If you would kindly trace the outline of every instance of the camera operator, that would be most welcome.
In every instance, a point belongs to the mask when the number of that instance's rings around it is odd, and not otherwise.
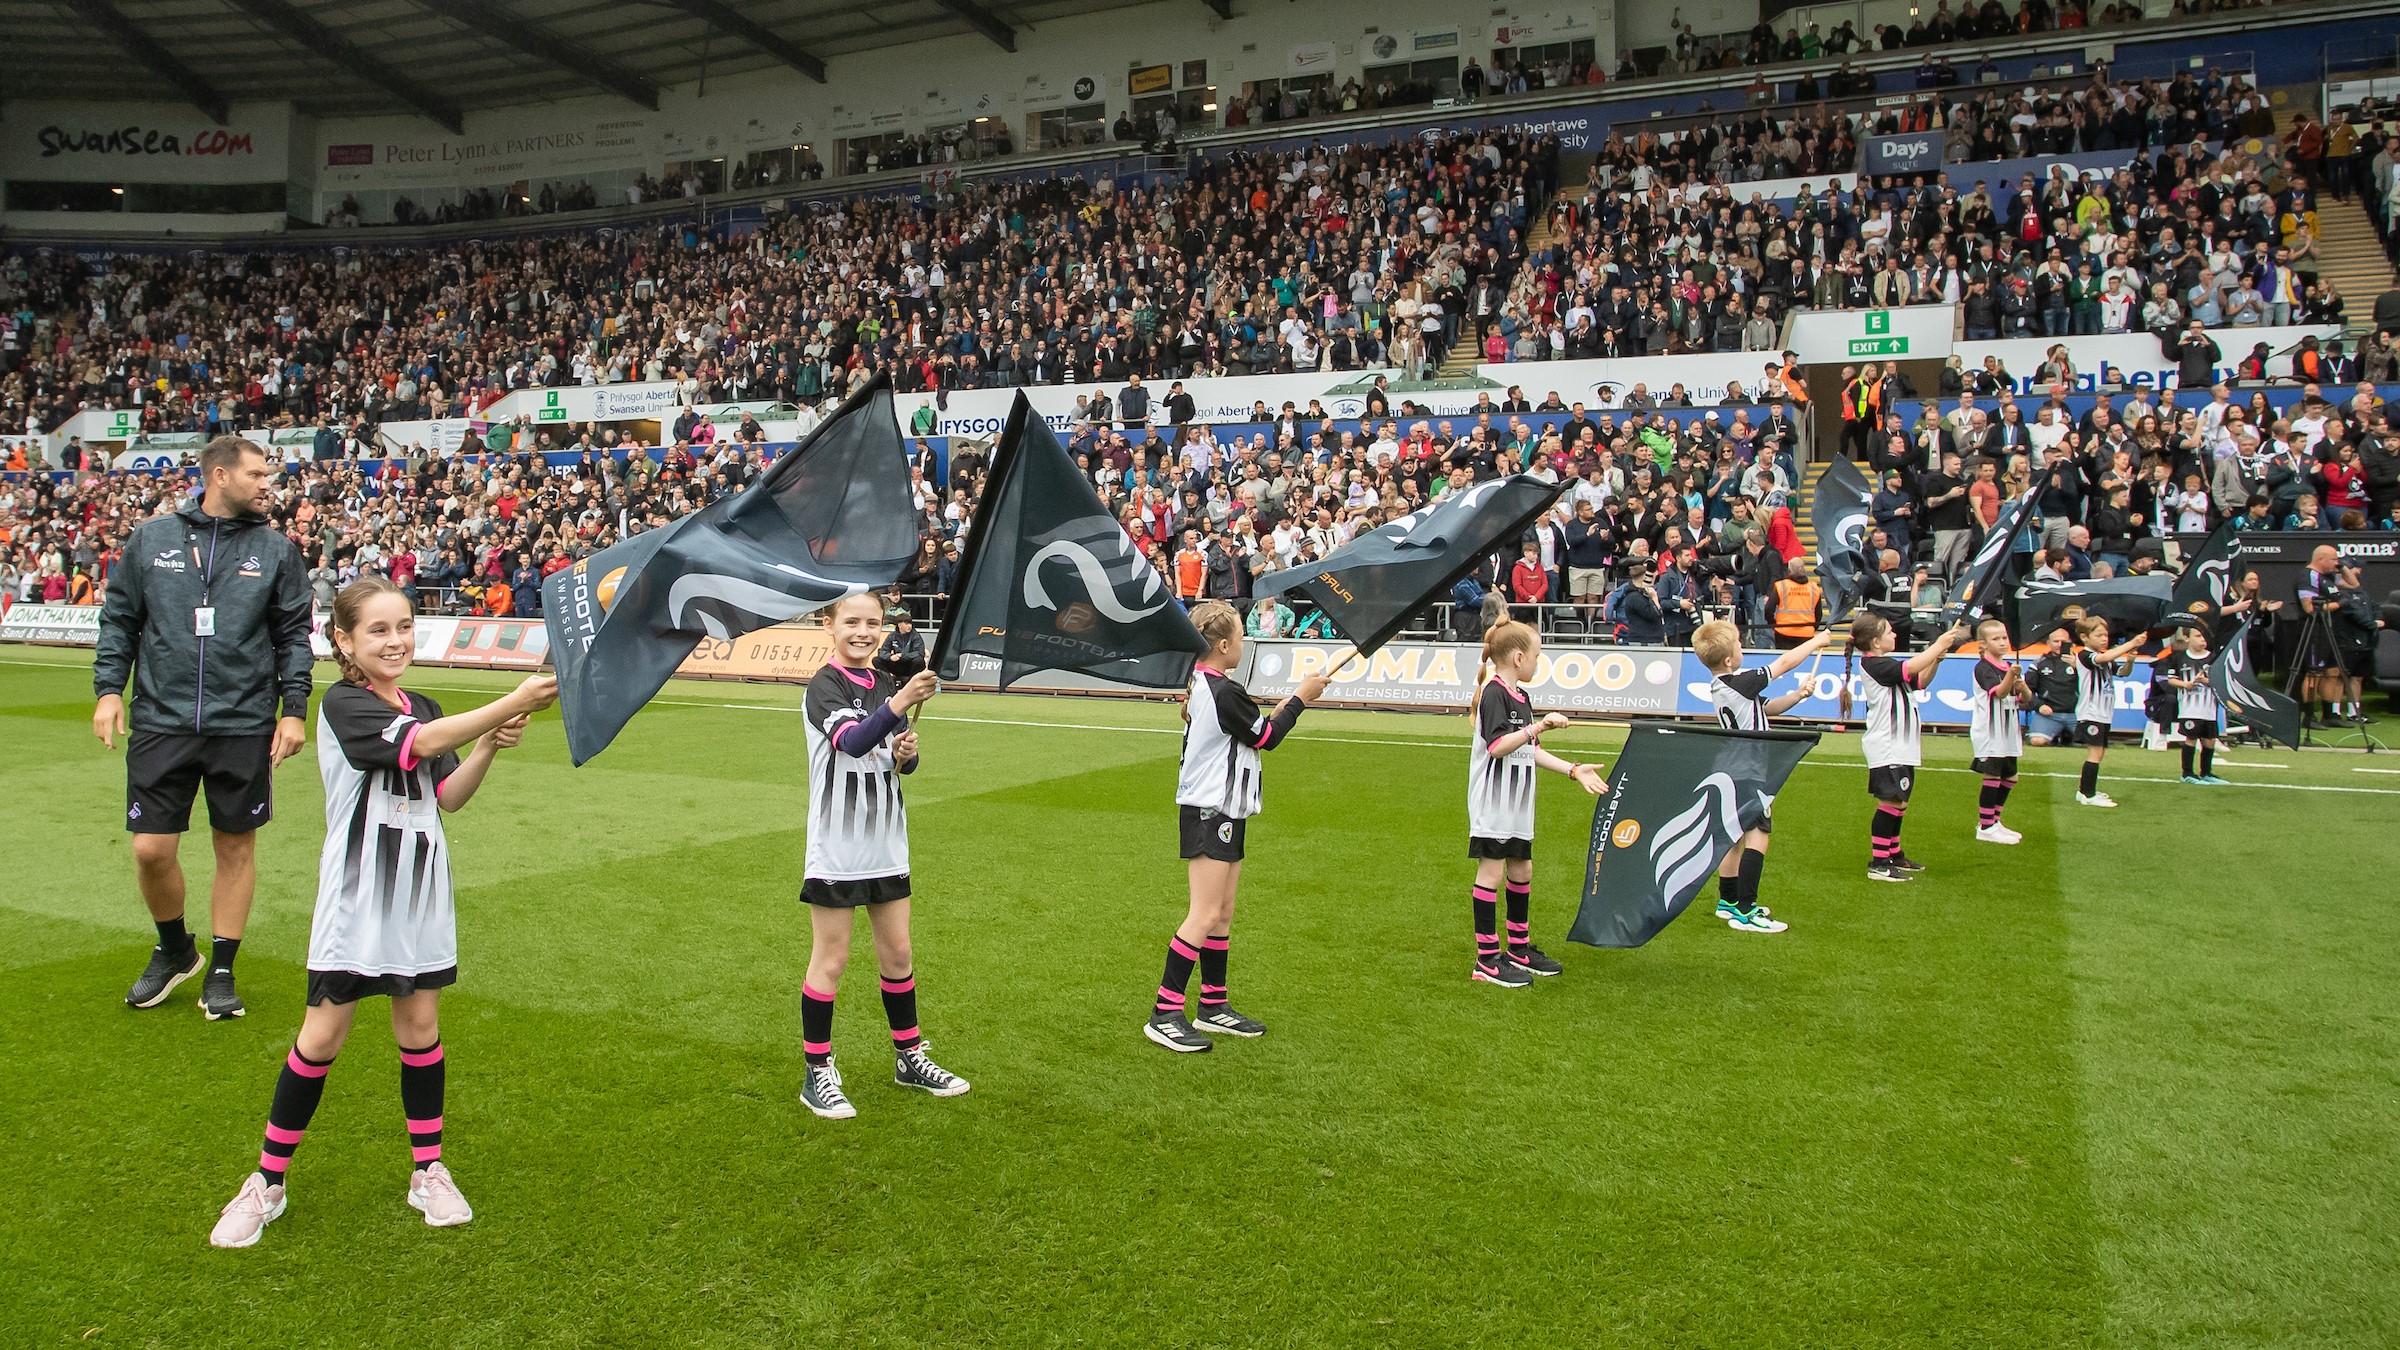
[[[1621,610],[1623,617],[1623,642],[1632,645],[1664,645],[1667,634],[1666,611],[1660,599],[1651,561],[1646,558],[1634,558],[1627,563],[1628,578],[1621,589]]]
[[[2072,641],[2069,630],[2061,624],[2046,635],[2046,650],[2026,674],[2031,689],[2025,740],[2030,745],[2072,744],[2073,739],[2074,711],[2079,689],[2076,670],[2070,656]]]
[[[2327,710],[2328,722],[2365,726],[2372,724],[2361,703],[2363,681],[2372,664],[2377,632],[2382,623],[2376,606],[2364,588],[2361,570],[2356,563],[2338,562],[2330,588],[2319,592],[2316,603],[2323,614],[2334,665],[2320,677],[2336,687],[2332,696],[2337,700]]]
[[[2322,729],[2362,720],[2358,709],[2359,685],[2347,662],[2339,632],[2345,607],[2345,581],[2350,591],[2358,591],[2356,567],[2344,567],[2334,546],[2321,544],[2312,551],[2309,567],[2297,584],[2297,598],[2304,617],[2292,667],[2303,674],[2304,727]],[[2373,615],[2368,608],[2365,645],[2371,648]],[[2367,660],[2362,656],[2356,670],[2363,675]],[[2357,596],[2362,605],[2366,598],[2361,590]]]

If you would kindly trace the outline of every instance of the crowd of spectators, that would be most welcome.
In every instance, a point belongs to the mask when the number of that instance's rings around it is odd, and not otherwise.
[[[0,269],[0,433],[53,426],[82,407],[139,407],[146,432],[385,422],[472,415],[514,388],[669,379],[690,384],[698,402],[770,400],[816,404],[887,370],[902,391],[1398,365],[1404,371],[1433,365],[1454,339],[1465,295],[1488,278],[1511,280],[1523,254],[1525,221],[1555,186],[1555,142],[1499,134],[1382,146],[1210,157],[1183,180],[1123,189],[1071,180],[977,188],[934,210],[911,201],[855,200],[775,217],[741,238],[717,238],[688,225],[443,246],[218,256],[121,256],[97,266],[69,252],[9,255]]]
[[[1790,309],[1960,304],[1968,339],[2150,331],[2170,359],[2193,321],[2207,327],[2342,321],[2345,299],[2317,270],[2320,189],[2342,195],[2389,159],[2395,128],[2378,116],[2361,128],[2337,112],[2338,156],[2301,113],[2287,157],[2255,158],[2237,145],[2213,152],[2206,145],[2262,111],[2255,93],[2237,78],[2181,73],[2169,82],[2111,83],[2102,71],[2085,89],[2039,96],[1978,90],[1956,105],[1930,98],[1854,121],[1824,110],[1788,121],[1751,109],[1673,137],[1611,134],[1581,191],[1553,205],[1552,238],[1505,299],[1479,293],[1470,303],[1476,338],[1489,361],[1770,350]],[[2084,177],[2063,164],[2010,182],[1971,178],[1973,158],[1940,173],[1857,178],[1847,192],[1805,180],[1851,167],[1860,137],[1915,122],[1944,130],[1971,155],[2041,156],[2081,148],[2128,151],[2125,167]],[[1788,203],[1740,189],[1743,182],[1802,179]]]

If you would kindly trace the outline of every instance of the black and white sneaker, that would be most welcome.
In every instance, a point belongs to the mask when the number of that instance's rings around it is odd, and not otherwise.
[[[1178,1053],[1207,1052],[1213,1048],[1211,1042],[1194,1028],[1180,1013],[1155,1013],[1144,1025],[1143,1034],[1154,1043]]]
[[[1872,881],[1899,883],[1906,883],[1914,880],[1910,874],[1888,861],[1877,861],[1871,863],[1867,871],[1867,878]]]
[[[825,1063],[806,1065],[799,1099],[813,1114],[826,1119],[847,1119],[855,1117],[856,1110],[844,1093],[841,1074],[829,1058]]]
[[[1560,975],[1564,968],[1555,960],[1530,943],[1510,947],[1508,958],[1529,974],[1538,977],[1548,977]]]
[[[1891,865],[1906,873],[1921,873],[1925,871],[1924,865],[1910,858],[1904,852],[1893,856],[1889,861]]]
[[[926,1055],[925,1046],[921,1043],[895,1053],[895,1083],[900,1086],[920,1089],[938,1097],[953,1097],[970,1091],[970,1083],[936,1064]]]
[[[179,953],[169,953],[162,947],[155,947],[147,966],[125,996],[127,1005],[140,1010],[158,1006],[183,981],[201,972],[206,959],[195,942]]]
[[[246,1008],[236,991],[233,973],[229,970],[212,970],[205,976],[202,994],[197,1003],[210,1021],[241,1017],[246,1014]]]
[[[1487,959],[1478,957],[1471,968],[1471,981],[1490,983],[1503,988],[1521,988],[1529,986],[1533,977],[1526,969],[1504,956]]]
[[[1262,1024],[1239,1013],[1226,1003],[1212,1006],[1204,1005],[1201,1015],[1193,1024],[1199,1031],[1249,1038],[1264,1036],[1266,1029]]]

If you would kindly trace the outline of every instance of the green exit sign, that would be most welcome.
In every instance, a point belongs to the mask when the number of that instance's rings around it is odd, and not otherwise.
[[[1884,335],[1890,333],[1890,314],[1888,310],[1875,310],[1864,313],[1865,331],[1868,335]]]
[[[1848,344],[1848,354],[1853,357],[1877,357],[1905,355],[1909,349],[1909,340],[1905,337],[1870,337],[1850,340]]]
[[[545,407],[537,411],[537,420],[541,422],[562,422],[567,420],[567,411],[561,408]]]

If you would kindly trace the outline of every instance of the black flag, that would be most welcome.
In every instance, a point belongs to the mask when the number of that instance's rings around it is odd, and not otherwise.
[[[930,662],[941,679],[958,680],[962,652],[998,657],[1001,689],[1034,670],[1069,670],[1147,687],[1172,688],[1188,684],[1195,661],[1208,647],[1153,566],[1142,557],[1044,421],[1020,393],[997,445],[982,499],[976,508]]]
[[[915,513],[907,464],[887,380],[878,376],[747,488],[664,526],[616,544],[544,580],[543,605],[571,757],[580,766],[604,748],[705,637],[730,638],[811,612],[835,600],[895,581],[916,547]]]
[[[1433,503],[1348,542],[1319,562],[1263,576],[1254,588],[1261,595],[1304,589],[1361,655],[1372,654],[1400,630],[1410,614],[1447,591],[1500,544],[1513,544],[1549,510],[1566,485],[1546,483],[1529,475],[1515,475],[1452,492]]]
[[[2032,522],[2034,493],[2030,491],[2019,498],[2003,504],[1997,519],[1993,522],[1964,571],[1965,580],[1958,584],[1941,617],[1945,629],[1961,621],[1991,616],[1994,607],[2007,593],[2006,580],[2014,561],[2016,541]]]
[[[1870,527],[1869,505],[1874,491],[1857,466],[1846,457],[1832,459],[1818,481],[1810,504],[1810,521],[1817,538],[1818,568],[1829,622],[1848,616],[1862,595],[1861,577],[1867,569],[1865,549]]]
[[[2021,642],[2035,641],[2054,626],[2087,616],[2107,620],[2112,638],[2119,640],[2166,624],[2173,588],[2172,579],[2160,573],[2145,576],[2079,581],[2030,581],[2018,591],[2018,637]]]
[[[1640,947],[1682,912],[1742,834],[1762,821],[1792,770],[1818,741],[1818,733],[1802,731],[1742,731],[1642,720],[1633,726],[1595,811],[1586,884],[1569,940],[1605,947]]]
[[[2263,685],[2250,667],[2247,643],[2250,623],[2245,619],[2210,664],[2209,679],[2222,707],[2233,717],[2262,734],[2296,749],[2300,748],[2303,716],[2301,707],[2288,696]]]
[[[2239,542],[2232,518],[2217,527],[2195,553],[2187,560],[2174,586],[2171,604],[2174,612],[2196,615],[2208,626],[2219,616],[2231,586],[2233,561],[2238,551]]]

